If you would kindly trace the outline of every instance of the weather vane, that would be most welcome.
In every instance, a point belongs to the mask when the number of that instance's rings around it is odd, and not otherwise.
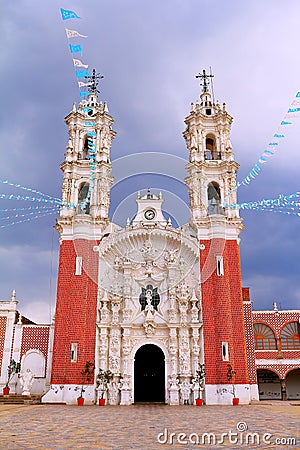
[[[208,92],[208,86],[210,82],[209,79],[210,77],[211,79],[215,76],[212,74],[207,75],[205,70],[204,68],[202,74],[200,73],[194,77],[199,78],[201,79],[200,86],[202,86],[202,91],[203,93]]]
[[[87,79],[88,79],[90,85],[88,87],[88,91],[92,93],[100,93],[100,92],[97,88],[100,79],[104,78],[104,76],[99,73],[97,75],[95,69],[92,70],[92,75],[86,76],[84,77]]]

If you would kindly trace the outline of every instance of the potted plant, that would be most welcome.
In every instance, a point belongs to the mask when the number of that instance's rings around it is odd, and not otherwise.
[[[101,393],[101,397],[99,399],[99,405],[104,407],[105,403],[104,394],[107,390],[107,386],[110,381],[113,377],[113,373],[109,370],[104,371],[104,370],[100,368],[96,379],[96,383],[98,388]]]
[[[199,370],[196,371],[196,374],[194,380],[193,379],[194,383],[198,386],[198,396],[196,399],[196,405],[198,406],[202,406],[203,404],[202,394],[203,388],[203,383],[206,375],[205,368],[205,364],[199,364]]]
[[[9,395],[10,388],[9,387],[9,383],[15,373],[16,374],[20,372],[21,365],[19,364],[21,363],[14,361],[16,360],[11,360],[7,370],[8,374],[7,381],[5,386],[3,389],[3,395]]]
[[[233,405],[238,405],[239,403],[239,398],[236,397],[235,392],[235,386],[234,384],[236,372],[233,368],[231,364],[228,364],[227,369],[227,377],[228,381],[232,384]]]
[[[81,387],[79,388],[80,390],[80,394],[78,398],[77,397],[77,402],[78,406],[83,406],[84,404],[84,400],[83,393],[85,392],[84,385],[87,381],[88,384],[92,379],[94,373],[94,369],[95,369],[94,365],[91,361],[87,361],[85,365],[85,367],[80,373],[82,380]]]

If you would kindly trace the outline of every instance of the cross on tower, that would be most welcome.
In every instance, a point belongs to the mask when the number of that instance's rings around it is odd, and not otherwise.
[[[86,76],[85,77],[89,82],[90,84],[88,88],[88,91],[92,93],[100,93],[100,92],[97,88],[100,79],[105,78],[100,73],[96,74],[96,70],[94,68],[92,71],[92,75]]]
[[[204,68],[202,74],[200,73],[194,77],[199,78],[201,79],[200,86],[202,86],[202,91],[203,93],[208,92],[208,86],[210,82],[208,79],[211,78],[215,77],[214,76],[213,74],[207,75],[205,70]]]

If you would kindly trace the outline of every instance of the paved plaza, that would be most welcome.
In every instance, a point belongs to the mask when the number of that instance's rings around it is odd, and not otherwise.
[[[140,405],[126,406],[90,406],[44,405],[0,405],[1,436],[0,441],[0,449],[99,449],[103,450],[152,449],[189,449],[202,448],[235,449],[242,448],[257,449],[275,448],[279,449],[290,448],[300,449],[300,402],[276,402],[245,406],[205,406],[201,407],[191,406]]]

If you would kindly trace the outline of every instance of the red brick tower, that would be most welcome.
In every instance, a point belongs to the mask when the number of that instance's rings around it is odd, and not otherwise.
[[[189,151],[188,176],[185,180],[189,190],[191,217],[191,221],[197,228],[199,242],[202,302],[204,357],[206,372],[206,403],[232,403],[232,387],[228,382],[227,373],[229,363],[236,373],[234,381],[236,393],[241,402],[248,403],[251,398],[247,366],[245,330],[244,324],[239,241],[239,235],[243,228],[238,209],[225,208],[221,205],[225,200],[229,203],[236,203],[236,193],[228,195],[236,185],[236,174],[239,166],[234,160],[230,138],[230,129],[233,118],[227,113],[225,103],[222,107],[217,103],[213,102],[208,87],[208,77],[204,70],[202,75],[203,87],[199,102],[192,104],[190,114],[185,120],[187,127],[184,134]]]
[[[107,105],[98,102],[97,93],[91,93],[86,100],[82,100],[77,108],[73,106],[72,110],[65,120],[69,130],[69,140],[64,162],[60,165],[64,175],[62,191],[62,200],[73,206],[62,208],[56,227],[60,235],[60,250],[57,293],[51,384],[52,388],[42,401],[58,401],[71,402],[79,395],[74,393],[75,385],[81,384],[82,380],[80,373],[84,368],[87,361],[95,362],[96,320],[98,281],[98,254],[94,252],[94,247],[99,243],[108,224],[108,213],[110,202],[110,187],[112,183],[110,156],[110,149],[115,133],[112,129],[113,118],[109,115]],[[86,388],[85,399],[93,401],[94,389],[92,385]]]

